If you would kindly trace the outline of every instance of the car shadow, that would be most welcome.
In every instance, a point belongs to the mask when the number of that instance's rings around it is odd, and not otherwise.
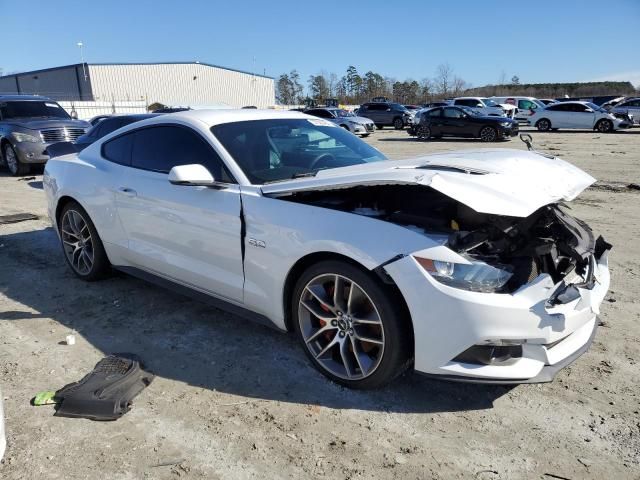
[[[149,370],[159,376],[215,391],[256,399],[324,406],[332,408],[409,413],[450,412],[492,408],[494,401],[510,390],[509,386],[477,385],[436,381],[411,372],[405,374],[385,388],[372,391],[349,390],[327,380],[312,367],[294,336],[281,333],[120,273],[100,282],[84,282],[75,277],[65,263],[55,232],[50,228],[0,236],[0,262],[3,266],[0,278],[3,294],[18,304],[26,306],[27,313],[16,310],[0,312],[0,319],[6,321],[51,318],[70,331],[74,331],[102,353],[127,352],[140,355]],[[35,277],[45,288],[32,288]],[[60,387],[70,380],[59,378]],[[57,337],[51,346],[57,348]]]
[[[42,190],[43,188],[43,182],[41,181],[32,181],[28,182],[28,185],[33,188]]]

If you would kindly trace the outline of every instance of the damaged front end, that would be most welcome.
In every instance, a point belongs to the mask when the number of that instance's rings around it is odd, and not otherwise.
[[[403,226],[434,239],[466,259],[465,263],[442,262],[427,258],[415,257],[419,264],[441,283],[472,291],[482,292],[513,293],[542,274],[547,274],[555,283],[566,282],[549,299],[550,305],[566,303],[576,298],[577,288],[591,288],[595,279],[595,263],[610,246],[602,237],[595,239],[592,231],[586,224],[567,213],[568,207],[560,202],[543,206],[525,218],[492,214],[480,213],[462,203],[428,187],[409,185],[378,185],[336,190],[301,192],[291,195],[287,200],[354,213]],[[581,279],[570,285],[566,279],[575,277]]]

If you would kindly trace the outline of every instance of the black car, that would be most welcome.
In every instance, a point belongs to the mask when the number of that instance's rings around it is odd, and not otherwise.
[[[79,152],[96,141],[101,138],[120,128],[135,122],[159,115],[158,113],[150,113],[148,114],[133,114],[108,116],[100,121],[85,134],[77,138],[74,143]]]
[[[478,138],[485,142],[497,141],[510,138],[517,135],[519,130],[518,122],[507,117],[485,116],[467,107],[447,106],[430,109],[422,112],[414,125],[409,131],[410,135],[414,135],[420,140],[427,140],[446,136],[459,137]]]

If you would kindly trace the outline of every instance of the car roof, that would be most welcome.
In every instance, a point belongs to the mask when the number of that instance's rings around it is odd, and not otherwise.
[[[141,125],[151,125],[157,123],[164,123],[171,122],[172,119],[180,120],[186,123],[199,123],[204,124],[208,127],[226,123],[257,120],[284,119],[310,119],[317,120],[317,118],[297,111],[281,110],[239,109],[211,109],[209,110],[191,110],[173,113],[163,114],[159,114],[151,118],[141,121]]]
[[[35,95],[0,95],[0,101],[21,101],[19,100],[26,101],[54,101],[47,97]]]

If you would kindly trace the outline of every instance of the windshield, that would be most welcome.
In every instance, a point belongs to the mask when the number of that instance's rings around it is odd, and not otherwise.
[[[482,114],[480,112],[469,107],[463,106],[462,106],[458,108],[460,108],[466,113],[469,115],[474,116],[482,116]]]
[[[253,184],[260,184],[285,180],[302,176],[310,176],[323,169],[329,169],[386,160],[384,155],[348,131],[322,119],[272,119],[227,123],[214,126],[210,129]]]
[[[71,119],[69,115],[61,106],[54,102],[44,101],[10,101],[0,105],[0,111],[4,120],[9,119],[29,117],[52,117],[66,119]]]
[[[593,103],[589,102],[586,102],[587,106],[588,106],[595,111],[602,113],[608,113],[608,111],[601,107]]]
[[[497,107],[498,105],[497,103],[492,100],[488,98],[483,98],[482,100],[487,107]]]
[[[348,111],[343,109],[338,109],[333,111],[337,116],[338,117],[351,117],[355,116],[354,113]]]

